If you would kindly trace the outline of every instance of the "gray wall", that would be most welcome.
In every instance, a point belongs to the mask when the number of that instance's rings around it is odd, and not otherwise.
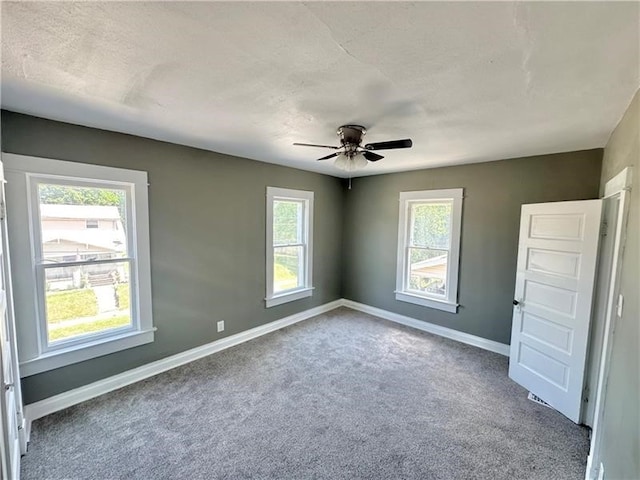
[[[144,170],[149,172],[152,279],[154,320],[158,330],[154,343],[25,378],[23,383],[25,403],[30,403],[223,337],[215,332],[215,321],[225,319],[227,336],[342,297],[501,342],[509,343],[515,272],[520,204],[527,203],[594,198],[598,196],[602,150],[594,150],[353,179],[353,189],[349,190],[340,179],[147,139],[56,122],[4,111],[2,115],[2,146],[7,152]],[[462,306],[456,315],[394,300],[399,191],[465,187],[463,215],[459,299]],[[265,310],[263,299],[265,292],[265,189],[267,185],[315,190],[314,295],[310,298]]]
[[[638,163],[640,159],[640,90],[636,94],[623,118],[614,131],[604,151],[601,186],[627,166],[634,166],[633,178],[626,243],[623,257],[621,279],[621,293],[624,297],[624,305],[623,316],[615,320],[610,369],[604,403],[605,413],[602,426],[603,444],[601,455],[605,468],[605,477],[613,479],[640,479],[640,357],[639,353],[640,335],[639,285],[640,271],[639,245],[640,219],[640,181],[638,169]]]
[[[343,188],[339,179],[322,175],[122,134],[81,127],[3,111],[2,116],[2,145],[5,152],[143,170],[149,173],[150,232],[154,322],[158,329],[153,343],[29,377],[23,380],[24,402],[30,403],[212,341],[340,298],[340,273]],[[265,202],[266,185],[315,191],[314,234],[314,293],[312,297],[268,309],[264,308],[265,284]],[[216,334],[215,322],[224,319],[226,330],[222,334]]]
[[[513,301],[521,204],[598,198],[602,150],[591,150],[577,152],[375,176],[354,179],[352,189],[346,193],[343,277],[343,296],[349,299],[503,343],[510,343]],[[454,188],[465,188],[463,208],[459,285],[459,312],[454,314],[395,300],[394,291],[395,287],[399,205],[398,200],[400,191]]]

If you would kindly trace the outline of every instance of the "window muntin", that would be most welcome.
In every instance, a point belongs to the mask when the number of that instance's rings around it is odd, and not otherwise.
[[[401,192],[400,197],[400,211],[396,299],[455,312],[457,305],[457,283],[462,197],[462,189],[413,192]]]
[[[311,243],[313,200],[313,192],[267,187],[267,291],[266,302],[268,307],[311,295]]]

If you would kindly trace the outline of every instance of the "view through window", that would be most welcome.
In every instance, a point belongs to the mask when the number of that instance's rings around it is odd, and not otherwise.
[[[313,192],[273,187],[267,187],[267,257],[266,261],[267,273],[266,306],[270,307],[312,295],[312,256]]]
[[[410,207],[411,228],[410,232],[409,263],[407,284],[409,289],[439,295],[446,296],[447,284],[447,269],[450,245],[451,221],[450,223],[452,204],[448,199],[443,201],[421,202],[411,202]]]
[[[279,293],[303,286],[304,272],[304,249],[303,226],[303,213],[304,205],[303,201],[287,200],[273,200],[273,215],[274,283],[274,293]]]
[[[126,190],[121,189],[47,183],[37,183],[40,219],[41,268],[44,274],[44,305],[48,343],[53,344],[82,336],[129,327],[132,323],[131,305],[130,266],[126,226],[127,204]]]

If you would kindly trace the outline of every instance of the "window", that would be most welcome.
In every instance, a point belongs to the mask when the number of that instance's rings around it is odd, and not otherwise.
[[[457,291],[463,189],[400,192],[398,257],[396,291],[396,299],[402,301],[439,309],[453,313],[457,312]]]
[[[312,295],[312,254],[313,192],[267,187],[267,287],[266,306],[270,307]]]
[[[7,199],[10,240],[16,243],[26,240],[32,253],[28,259],[14,256],[12,266],[17,281],[16,316],[21,321],[18,338],[22,373],[29,375],[153,341],[154,331],[151,314],[151,301],[147,182],[146,172],[128,170],[6,154],[4,158],[8,178]],[[21,221],[20,214],[27,211],[28,221]]]

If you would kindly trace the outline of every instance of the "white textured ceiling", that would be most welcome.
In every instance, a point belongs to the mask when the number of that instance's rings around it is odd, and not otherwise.
[[[414,149],[381,152],[387,157],[357,173],[364,175],[604,146],[639,85],[639,3],[597,3],[489,2],[467,3],[326,2],[298,3],[144,2],[118,3],[2,2],[2,108],[63,121],[144,136],[293,167],[340,175],[332,163],[313,160],[331,151],[292,146],[292,141],[337,144],[336,128],[348,122],[368,127],[367,142],[411,137]]]

